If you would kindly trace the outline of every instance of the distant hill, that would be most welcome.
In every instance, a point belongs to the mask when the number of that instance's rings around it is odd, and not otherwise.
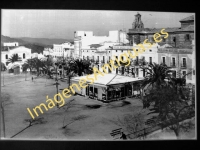
[[[31,49],[33,54],[35,52],[39,53],[43,53],[44,48],[47,47],[52,47],[54,43],[55,44],[59,44],[62,43],[66,41],[74,43],[73,42],[73,40],[61,39],[56,39],[40,38],[33,38],[25,37],[17,38],[13,38],[6,36],[1,35],[1,45],[2,47],[2,43],[7,42],[18,42],[20,46],[24,46]],[[1,50],[3,50],[2,48]]]
[[[44,46],[33,44],[29,43],[31,44],[25,44],[24,46],[31,49],[31,53],[43,53],[44,47]]]
[[[38,38],[22,37],[18,38],[18,37],[16,38],[12,37],[12,38],[10,37],[1,35],[1,43],[8,42],[17,42],[20,44],[18,45],[30,44],[30,43],[43,46],[52,46],[54,44],[58,44],[62,43],[66,41],[71,42],[73,42],[73,39],[54,39],[42,38]]]
[[[45,45],[62,44],[61,43],[68,41],[69,42],[73,42],[73,40],[71,39],[55,39],[41,38],[34,38],[26,37],[22,37],[20,38],[16,38],[24,41],[25,41],[29,43],[35,43]]]
[[[1,44],[7,42],[18,42],[20,46],[21,45],[27,44],[27,42],[20,39],[13,38],[6,36],[1,35]]]
[[[26,41],[21,40],[23,39],[12,38],[5,36],[1,35],[1,49],[2,51],[7,50],[7,48],[3,48],[3,43],[6,42],[18,42],[19,44],[19,46],[24,46],[31,49],[32,54],[33,53],[37,52],[38,53],[43,53],[44,48],[49,45],[35,44],[37,43],[30,43]]]

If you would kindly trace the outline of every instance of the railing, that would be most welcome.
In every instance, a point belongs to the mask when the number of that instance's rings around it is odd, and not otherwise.
[[[170,63],[170,67],[176,67],[176,64],[174,63]]]
[[[99,60],[97,60],[96,59],[95,64],[99,64]]]
[[[127,134],[126,136],[129,136],[129,138],[134,139],[143,137],[144,138],[149,134],[160,129],[162,129],[174,124],[174,122],[175,124],[177,120],[168,120],[161,122],[163,121],[156,120],[156,118],[150,118],[152,119],[148,119],[145,123],[145,125],[153,125],[148,127],[147,127],[140,130],[136,131],[132,133]],[[183,116],[185,117],[179,119],[178,122],[185,121],[183,120],[189,119],[195,116],[195,112],[193,112],[191,111],[187,116]],[[131,136],[132,134],[132,138]]]
[[[181,64],[181,68],[187,68],[187,65],[185,64]]]
[[[105,61],[103,60],[101,60],[101,63],[105,63]]]

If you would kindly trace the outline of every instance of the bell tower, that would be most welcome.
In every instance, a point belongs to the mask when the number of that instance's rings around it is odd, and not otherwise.
[[[138,12],[135,16],[135,20],[132,24],[132,29],[143,29],[144,27],[144,25],[141,19],[141,16]]]

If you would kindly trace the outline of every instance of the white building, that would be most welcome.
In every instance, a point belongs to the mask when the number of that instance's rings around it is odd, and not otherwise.
[[[44,56],[53,55],[53,49],[51,48],[44,48],[43,53]]]
[[[128,51],[132,52],[133,56],[134,55],[134,51],[131,49],[135,48],[137,52],[139,48],[139,47],[134,44],[134,46],[128,46],[118,45],[114,45],[117,43],[107,42],[103,42],[105,43],[97,44],[93,44],[89,47],[85,49],[83,48],[81,52],[82,56],[81,58],[84,59],[91,59],[95,61],[95,64],[95,65],[100,71],[104,71],[100,68],[106,63],[109,63],[110,59],[115,60],[115,56],[120,62],[120,55],[123,54],[127,54],[127,55],[131,61],[131,65],[130,63],[129,67],[122,67],[115,69],[115,68],[110,72],[109,68],[108,67],[108,72],[117,74],[127,74],[127,76],[142,77],[146,76],[145,75],[145,74],[140,68],[140,63],[142,60],[146,62],[146,63],[150,63],[154,62],[158,63],[158,54],[157,56],[158,47],[161,47],[157,44],[153,45],[150,49],[149,47],[148,49],[149,45],[144,45],[144,46],[146,49],[143,53],[139,54],[139,56],[132,58],[129,56]],[[122,56],[123,60],[126,60],[126,58]],[[100,62],[98,63],[96,63],[96,62]]]
[[[73,57],[74,47],[74,45],[73,44],[69,42],[64,42],[66,43],[58,44],[53,44],[53,52],[52,54],[50,53],[53,57],[64,57],[62,56],[67,57]]]
[[[92,31],[75,31],[74,36],[74,56],[77,58],[82,58],[82,50],[84,49],[88,49],[92,46],[90,45],[97,44],[104,45],[106,47],[105,43],[109,43],[111,44],[110,46],[116,45],[119,44],[126,44],[130,42],[126,39],[127,37],[127,36],[125,32],[120,30],[121,31],[109,31],[109,35],[107,36],[94,36]]]
[[[8,43],[3,43],[3,46],[19,46],[19,43],[17,42],[6,42]]]
[[[31,58],[31,49],[27,48],[23,46],[18,46],[20,47],[15,47],[11,48],[7,47],[7,51],[2,51],[1,54],[1,61],[7,66],[9,62],[8,63],[8,59],[12,57],[13,54],[19,54],[17,55],[23,59],[19,62],[22,64],[26,61],[26,60]]]

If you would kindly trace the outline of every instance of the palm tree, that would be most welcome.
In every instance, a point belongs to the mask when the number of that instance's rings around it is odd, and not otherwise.
[[[7,69],[4,63],[2,61],[1,63],[1,71],[5,71]]]
[[[8,59],[8,63],[9,62],[13,63],[17,61],[21,61],[22,58],[17,55],[19,54],[14,54]]]
[[[168,84],[171,79],[170,75],[169,73],[173,72],[167,65],[163,64],[152,63],[145,66],[141,66],[142,71],[145,71],[146,73],[146,75],[144,80],[142,84],[142,87],[144,87],[148,85],[149,87],[151,84],[152,88],[154,87],[159,88],[165,85],[169,85]]]

